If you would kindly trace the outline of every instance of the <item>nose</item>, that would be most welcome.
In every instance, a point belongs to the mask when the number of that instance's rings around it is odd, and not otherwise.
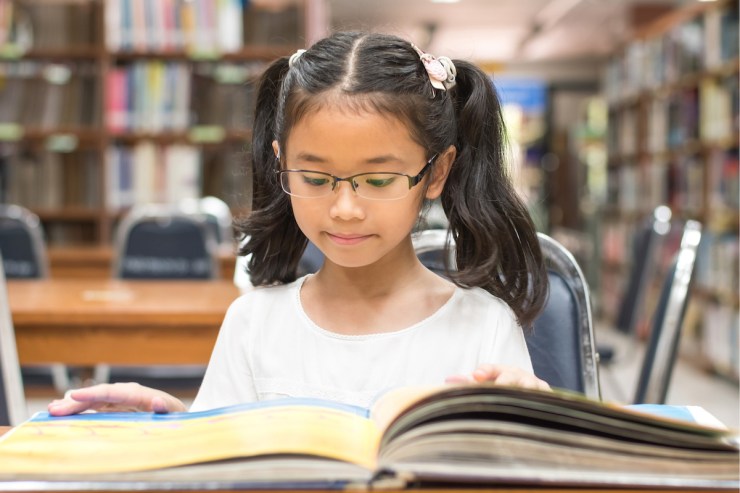
[[[358,197],[350,181],[348,180],[337,181],[332,198],[332,203],[330,209],[330,216],[335,219],[349,220],[356,219],[365,219],[365,211],[361,204],[357,199]],[[348,183],[341,183],[345,181]]]
[[[337,188],[342,182],[346,182],[353,191],[356,192],[355,181],[351,178],[344,178],[334,177],[335,179],[333,190],[335,193]]]

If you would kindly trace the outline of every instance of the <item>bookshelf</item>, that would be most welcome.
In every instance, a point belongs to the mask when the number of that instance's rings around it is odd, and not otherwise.
[[[247,170],[255,82],[268,62],[304,46],[316,24],[317,0],[250,1],[236,0],[0,0],[0,200],[26,206],[41,217],[50,247],[109,247],[119,218],[134,204],[153,201],[174,203],[182,198],[215,195],[225,200],[238,214],[249,210],[251,178]]]
[[[689,219],[698,219],[704,225],[704,236],[699,255],[691,305],[687,317],[682,352],[714,371],[738,382],[738,324],[740,320],[738,278],[738,137],[739,133],[738,114],[738,4],[732,0],[689,5],[672,12],[636,33],[609,62],[605,72],[605,94],[609,107],[607,188],[603,227],[602,314],[607,320],[616,321],[619,300],[630,264],[632,238],[641,221],[659,204],[669,205],[677,224]],[[668,239],[661,257],[667,259],[678,244],[672,234]],[[657,292],[652,292],[644,313],[649,316],[655,307]]]

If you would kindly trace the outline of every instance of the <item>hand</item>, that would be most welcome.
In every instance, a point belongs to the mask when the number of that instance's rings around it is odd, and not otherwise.
[[[504,385],[541,390],[551,390],[549,384],[538,378],[532,373],[514,367],[485,364],[480,366],[469,375],[457,375],[446,378],[446,383],[477,383],[490,382],[500,385]]]
[[[62,416],[79,413],[89,410],[105,412],[144,412],[165,413],[181,411],[187,411],[186,406],[178,399],[162,391],[142,386],[137,383],[116,383],[114,384],[102,384],[68,391],[62,399],[55,400],[48,405],[48,412],[54,416]]]

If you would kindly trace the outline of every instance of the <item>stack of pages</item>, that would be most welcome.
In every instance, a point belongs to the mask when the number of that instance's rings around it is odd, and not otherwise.
[[[152,414],[140,413],[99,413],[57,418],[41,413],[0,437],[0,489],[18,489],[25,481],[44,481],[45,490],[69,489],[72,482],[114,489],[185,485],[189,488],[293,487],[371,489],[435,486],[492,486],[651,487],[736,489],[740,488],[738,435],[735,431],[696,422],[686,407],[660,406],[631,408],[590,400],[576,394],[537,391],[488,385],[459,385],[430,388],[399,388],[381,397],[369,411],[321,400],[278,400],[195,413]]]

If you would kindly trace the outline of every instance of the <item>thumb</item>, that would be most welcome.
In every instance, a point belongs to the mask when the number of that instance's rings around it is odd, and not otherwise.
[[[477,382],[494,381],[500,376],[503,371],[503,368],[499,366],[486,364],[488,365],[482,365],[473,372],[473,379]]]

